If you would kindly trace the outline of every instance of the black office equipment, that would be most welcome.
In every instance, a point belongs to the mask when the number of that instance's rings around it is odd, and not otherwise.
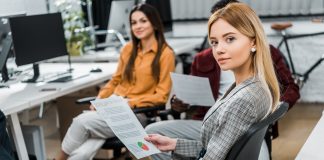
[[[172,32],[173,27],[173,23],[171,9],[171,4],[170,0],[147,0],[144,2],[151,5],[157,9],[160,15],[164,28],[164,32]]]
[[[12,56],[12,40],[9,23],[8,20],[9,17],[14,17],[23,16],[26,14],[14,14],[12,15],[8,15],[1,17],[0,18],[0,71],[2,78],[2,80],[0,81],[4,82],[8,81],[10,78],[8,74],[7,66],[6,65],[8,57]],[[0,88],[7,87],[9,87],[10,86],[0,84]]]
[[[29,16],[9,18],[10,25],[12,34],[13,43],[16,59],[16,64],[19,66],[29,64],[33,64],[34,74],[33,78],[25,82],[36,82],[39,75],[39,70],[38,63],[45,60],[61,56],[68,55],[64,33],[63,24],[62,20],[61,13],[52,13],[50,14],[46,14]]]
[[[47,83],[58,83],[67,82],[81,78],[88,76],[89,76],[89,74],[85,74],[73,75],[69,73],[70,74],[66,74],[54,79],[48,81]]]
[[[0,69],[2,77],[2,82],[5,82],[9,80],[8,72],[7,69],[6,65],[7,59],[11,49],[12,45],[12,41],[11,36],[7,36],[3,41],[2,46],[2,50],[0,54]]]
[[[103,72],[102,71],[102,69],[98,68],[94,68],[90,70],[90,72],[95,73]]]
[[[48,83],[64,82],[67,82],[72,80],[72,75],[65,75],[67,76],[63,76],[50,81]]]
[[[10,28],[8,23],[8,19],[5,17],[0,17],[0,71],[2,78],[2,80],[0,81],[5,82],[9,80],[9,78],[8,73],[6,65],[7,59],[9,55],[12,44],[12,41],[10,35]],[[4,87],[8,87],[9,86],[1,85],[0,84],[0,88]]]
[[[245,133],[236,141],[227,155],[226,160],[258,160],[262,143],[263,140],[268,127],[285,115],[288,109],[289,104],[284,102],[279,105],[277,109],[265,118],[258,122],[252,125],[246,133]]]

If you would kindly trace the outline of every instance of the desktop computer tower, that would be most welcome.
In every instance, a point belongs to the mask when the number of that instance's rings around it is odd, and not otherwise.
[[[45,160],[46,158],[46,153],[44,141],[44,137],[43,130],[42,126],[30,125],[23,125],[21,124],[22,131],[28,154],[30,156],[34,159],[37,158],[37,160]],[[11,135],[11,131],[9,128],[8,130],[12,144],[13,148],[14,146],[14,141]]]
[[[28,154],[34,155],[36,156],[38,160],[45,160],[46,158],[46,152],[45,147],[43,130],[42,126],[30,125],[21,125],[22,129],[23,135],[25,142]]]

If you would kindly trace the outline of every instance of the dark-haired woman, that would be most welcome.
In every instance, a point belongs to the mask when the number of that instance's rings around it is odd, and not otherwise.
[[[122,50],[117,70],[110,81],[103,87],[99,93],[97,98],[106,98],[114,94],[125,97],[132,108],[146,107],[164,104],[166,103],[171,87],[170,72],[174,71],[175,65],[175,59],[173,51],[167,44],[163,35],[163,28],[160,18],[156,9],[146,4],[139,4],[134,7],[129,16],[132,36],[132,41],[126,44]],[[66,134],[62,143],[62,149],[56,160],[67,159],[74,160],[91,159],[100,148],[107,138],[115,136],[104,120],[100,119],[93,106],[89,106],[92,112],[83,113],[74,119]],[[136,115],[144,126],[146,117],[142,115]]]

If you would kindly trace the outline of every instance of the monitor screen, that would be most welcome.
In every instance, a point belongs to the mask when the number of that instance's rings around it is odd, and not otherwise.
[[[7,35],[10,31],[10,28],[8,23],[8,19],[6,18],[0,17],[0,46],[2,43],[2,41]]]
[[[64,33],[62,18],[60,13],[53,13],[47,14],[28,16],[18,17],[9,18],[10,26],[12,34],[12,38],[16,59],[16,63],[18,66],[40,62],[40,61],[61,56],[68,55]]]
[[[4,39],[2,45],[2,49],[0,53],[0,71],[2,72],[6,64],[7,57],[8,57],[10,52],[11,46],[12,44],[11,39],[8,35],[8,37]]]
[[[10,17],[14,17],[23,16],[26,14],[11,14],[13,15],[8,15],[1,17],[0,18],[0,70],[3,83],[4,82],[8,80],[9,80],[9,76],[7,70],[6,64],[7,60],[8,57],[12,56],[12,40],[10,30],[9,22],[8,18]]]
[[[112,1],[111,6],[108,23],[108,29],[111,29],[116,30],[125,36],[130,37],[130,36],[129,15],[135,3],[133,0],[122,0],[118,1]]]
[[[156,8],[160,15],[164,28],[164,32],[172,32],[173,24],[172,20],[171,7],[170,0],[146,0],[146,3],[151,5]]]

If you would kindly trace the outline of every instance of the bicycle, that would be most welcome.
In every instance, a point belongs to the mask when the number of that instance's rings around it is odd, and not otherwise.
[[[279,43],[277,47],[280,51],[280,47],[284,44],[287,52],[288,59],[288,61],[284,55],[285,60],[288,67],[291,71],[296,84],[301,88],[303,87],[303,86],[307,81],[311,72],[321,64],[321,63],[324,59],[324,54],[313,64],[303,73],[301,73],[297,72],[294,66],[294,65],[290,51],[289,44],[288,46],[288,41],[289,39],[293,39],[307,37],[320,35],[324,35],[324,32],[321,32],[306,34],[290,35],[286,33],[286,29],[287,29],[293,26],[292,25],[291,23],[273,23],[271,26],[271,28],[281,33],[282,38]]]

